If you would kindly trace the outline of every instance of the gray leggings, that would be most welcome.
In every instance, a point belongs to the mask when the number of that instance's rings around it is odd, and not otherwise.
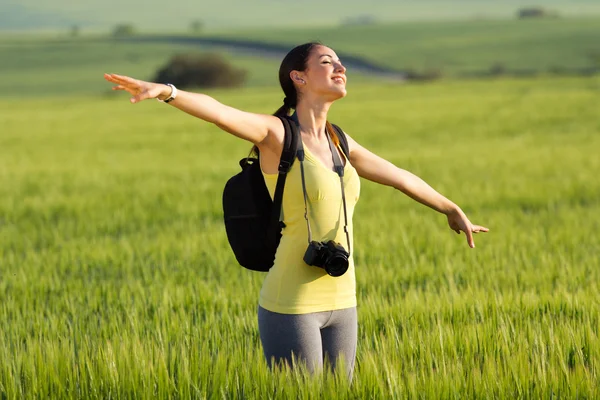
[[[269,366],[278,365],[282,362],[292,366],[292,353],[295,360],[302,360],[311,372],[322,369],[326,358],[334,371],[337,363],[343,358],[348,379],[351,380],[355,362],[357,339],[357,314],[356,307],[338,310],[303,314],[282,314],[269,311],[259,306],[258,313],[258,324],[265,357]]]

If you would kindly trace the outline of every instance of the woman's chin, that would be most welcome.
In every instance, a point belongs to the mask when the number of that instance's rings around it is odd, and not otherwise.
[[[340,86],[336,87],[331,87],[327,89],[327,90],[320,93],[318,97],[321,97],[323,100],[331,102],[338,100],[346,96],[347,92],[345,88],[346,87]]]
[[[334,100],[337,100],[342,98],[346,96],[347,95],[347,91],[345,87],[341,87],[343,88],[339,88],[334,92],[332,98],[333,96],[335,97]]]

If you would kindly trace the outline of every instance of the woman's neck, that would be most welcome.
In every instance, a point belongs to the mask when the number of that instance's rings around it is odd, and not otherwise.
[[[332,103],[329,103],[300,102],[297,107],[296,111],[301,132],[316,139],[320,139],[324,137],[328,111]]]

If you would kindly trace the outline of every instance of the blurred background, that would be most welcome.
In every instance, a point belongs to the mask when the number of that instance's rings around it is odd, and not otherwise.
[[[215,2],[179,1],[166,3],[158,1],[51,2],[2,0],[0,4],[0,72],[5,77],[0,84],[1,93],[32,95],[95,93],[107,87],[97,77],[104,71],[115,71],[145,79],[176,79],[164,68],[192,69],[207,81],[176,82],[189,86],[277,86],[276,71],[282,56],[293,45],[312,40],[319,40],[335,49],[349,68],[349,74],[368,79],[379,78],[426,80],[498,76],[585,75],[595,74],[600,66],[600,3],[593,0],[502,1],[480,0],[413,1],[381,0],[371,3],[363,1],[269,0],[252,1],[230,0]],[[220,71],[208,78],[206,70]]]
[[[360,0],[80,1],[0,0],[0,393],[0,398],[421,398],[598,398],[600,362],[599,244],[600,216],[600,2],[596,0]],[[356,278],[360,329],[355,383],[350,389],[337,381],[307,382],[297,375],[272,377],[264,362],[256,325],[256,303],[264,275],[241,270],[229,248],[224,230],[221,196],[225,181],[239,171],[238,160],[249,153],[251,145],[155,100],[129,105],[126,94],[112,92],[102,73],[111,72],[202,91],[231,106],[253,112],[272,113],[283,104],[277,76],[281,59],[294,45],[313,40],[332,46],[348,70],[348,95],[331,108],[329,118],[367,148],[419,176],[461,206],[474,223],[492,228],[489,234],[475,236],[475,250],[447,227],[445,218],[397,192],[363,179],[354,221]]]

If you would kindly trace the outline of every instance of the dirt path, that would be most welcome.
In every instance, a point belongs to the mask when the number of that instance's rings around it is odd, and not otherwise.
[[[209,38],[182,36],[166,35],[164,36],[155,36],[133,37],[121,39],[129,41],[151,43],[172,43],[193,45],[195,44],[210,47],[226,49],[254,56],[274,58],[281,60],[292,47],[287,45],[246,40],[241,40],[222,38]],[[395,70],[377,65],[363,58],[350,54],[338,52],[339,57],[344,60],[344,65],[348,68],[361,73],[379,77],[397,80],[403,80],[407,79],[407,74],[402,71]]]

